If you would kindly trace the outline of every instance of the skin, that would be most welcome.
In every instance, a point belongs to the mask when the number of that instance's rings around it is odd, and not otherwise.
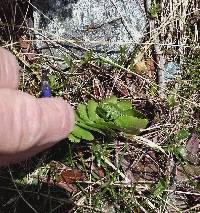
[[[0,47],[0,166],[5,166],[11,163],[15,163],[28,158],[52,146],[61,140],[67,137],[68,134],[73,130],[75,121],[73,108],[61,98],[42,98],[38,99],[26,93],[17,90],[19,82],[20,68],[15,57],[8,51]]]

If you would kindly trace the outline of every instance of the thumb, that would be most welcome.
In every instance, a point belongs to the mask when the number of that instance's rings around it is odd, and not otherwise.
[[[22,92],[9,89],[0,89],[0,116],[1,120],[0,127],[0,165],[6,164],[27,158],[53,145],[57,142],[65,138],[72,130],[74,126],[74,113],[72,107],[68,104],[62,99],[58,98],[46,98],[38,99],[28,94]]]

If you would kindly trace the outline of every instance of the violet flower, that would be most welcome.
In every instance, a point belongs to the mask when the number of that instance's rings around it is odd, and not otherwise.
[[[41,92],[41,96],[44,97],[51,97],[51,90],[48,77],[48,72],[50,72],[46,69],[42,69],[42,80],[41,84],[42,82]]]

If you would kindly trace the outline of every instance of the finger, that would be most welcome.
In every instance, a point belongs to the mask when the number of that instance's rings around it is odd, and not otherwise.
[[[9,51],[5,49],[0,47],[0,88],[8,88],[15,89],[18,87],[19,81],[19,72],[20,68],[16,59],[14,55],[12,55]]]
[[[20,153],[25,153],[24,156],[27,157],[31,156],[36,153],[41,151],[45,148],[47,148],[53,145],[57,142],[67,137],[68,134],[73,130],[74,124],[74,113],[72,107],[68,104],[62,99],[58,98],[49,98],[37,99],[30,95],[23,93],[19,91],[7,89],[0,89],[0,115],[1,119],[0,128],[0,162],[1,160],[1,156],[12,156],[13,154],[13,159],[18,159]]]

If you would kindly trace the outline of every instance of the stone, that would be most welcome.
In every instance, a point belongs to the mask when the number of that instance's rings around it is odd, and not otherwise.
[[[49,38],[53,40],[58,40],[59,45],[67,47],[67,49],[77,54],[81,55],[83,51],[77,51],[78,47],[74,51],[74,46],[63,39],[77,41],[79,45],[83,48],[89,49],[95,52],[106,54],[108,56],[119,54],[119,47],[124,45],[127,41],[129,49],[133,49],[136,43],[140,42],[146,29],[147,22],[144,8],[143,1],[135,0],[80,0],[33,0],[32,3],[34,6],[34,28],[43,30],[35,33],[39,41],[42,38]],[[46,46],[45,42],[39,42],[38,46],[45,48]],[[59,51],[54,47],[54,53],[59,54]]]
[[[176,75],[181,73],[181,69],[177,62],[173,61],[169,62],[166,62],[164,66],[165,68],[165,74],[164,78],[165,76],[165,81],[167,82],[171,80],[175,79]]]

